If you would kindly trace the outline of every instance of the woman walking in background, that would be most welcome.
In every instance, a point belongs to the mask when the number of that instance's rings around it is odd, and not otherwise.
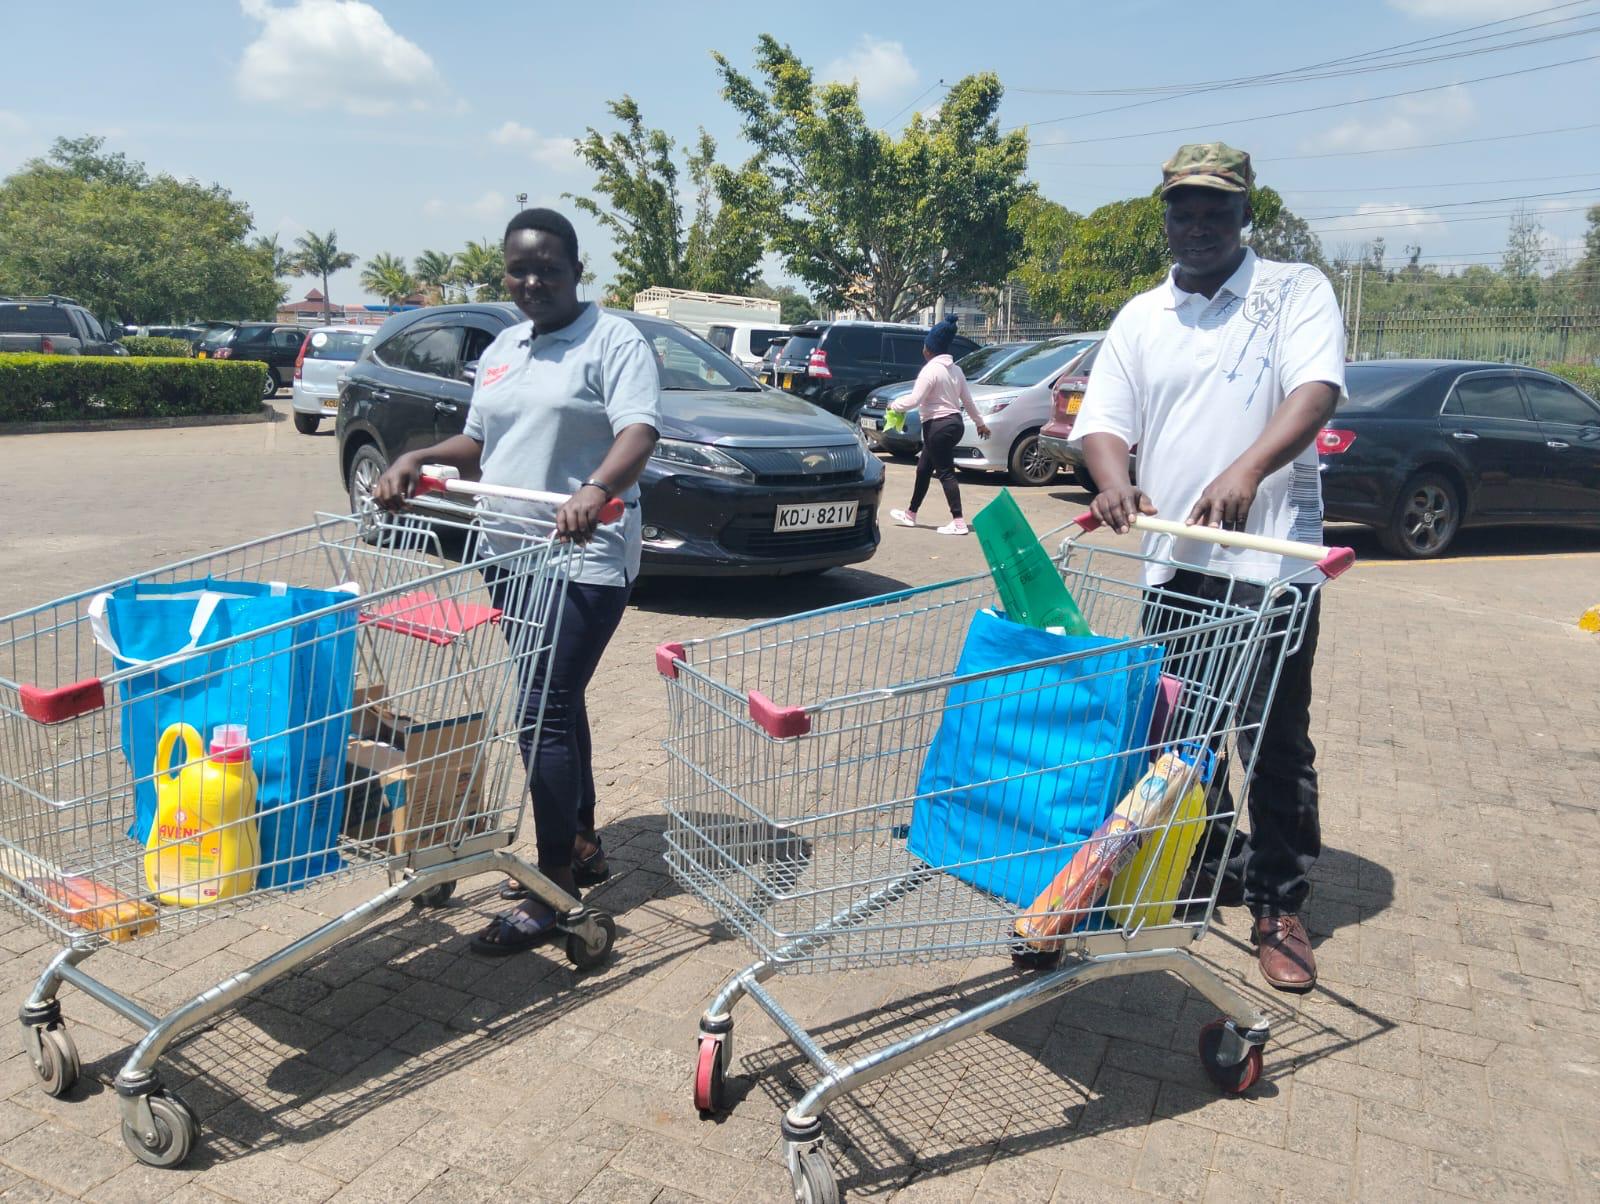
[[[979,415],[963,372],[949,352],[956,333],[957,321],[952,315],[933,326],[925,338],[923,352],[925,363],[910,394],[892,403],[892,408],[899,411],[920,410],[922,441],[912,498],[907,510],[891,509],[891,516],[900,526],[917,526],[917,512],[928,491],[931,477],[938,477],[951,513],[951,522],[937,529],[939,534],[964,535],[970,532],[964,519],[953,457],[964,429],[962,410],[970,417],[980,438],[988,438],[990,431]]]

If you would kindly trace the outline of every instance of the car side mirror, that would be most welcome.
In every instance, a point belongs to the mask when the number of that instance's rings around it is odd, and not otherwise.
[[[461,378],[468,383],[474,383],[479,365],[479,361],[476,360],[465,363],[462,367],[461,372]]]

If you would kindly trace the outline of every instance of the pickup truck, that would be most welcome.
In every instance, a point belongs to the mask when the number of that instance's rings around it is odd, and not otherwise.
[[[0,352],[29,352],[64,355],[128,355],[127,349],[109,338],[95,317],[86,309],[67,298],[0,298]]]

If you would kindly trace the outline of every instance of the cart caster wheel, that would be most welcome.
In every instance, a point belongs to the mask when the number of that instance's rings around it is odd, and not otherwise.
[[[59,1025],[39,1030],[40,1046],[40,1062],[36,1069],[42,1089],[50,1096],[59,1098],[67,1094],[78,1079],[81,1068],[80,1058],[73,1039],[64,1027]]]
[[[824,1150],[819,1146],[813,1146],[800,1153],[798,1160],[799,1171],[795,1182],[796,1204],[839,1204],[840,1196],[837,1182]]]
[[[598,935],[588,939],[580,930],[569,933],[565,950],[569,961],[578,969],[592,969],[607,961],[613,947],[616,933],[615,923],[611,916],[594,911],[589,917]]]
[[[1204,1026],[1199,1033],[1199,1055],[1206,1074],[1217,1088],[1227,1094],[1243,1094],[1256,1084],[1262,1072],[1263,1064],[1262,1048],[1258,1045],[1250,1045],[1243,1060],[1231,1065],[1222,1063],[1220,1059],[1227,1021],[1219,1019]]]
[[[694,1085],[694,1106],[702,1113],[713,1113],[721,1111],[725,1103],[725,1075],[730,1053],[727,1039],[720,1035],[702,1035],[699,1039],[698,1055]]]
[[[422,909],[431,909],[445,906],[455,892],[456,884],[453,880],[438,884],[425,890],[413,897],[412,903],[415,908]]]
[[[199,1122],[192,1110],[177,1096],[164,1092],[157,1092],[147,1097],[154,1121],[154,1133],[142,1134],[125,1120],[122,1126],[122,1136],[125,1144],[138,1160],[153,1167],[167,1168],[179,1165],[186,1160],[199,1136]]]

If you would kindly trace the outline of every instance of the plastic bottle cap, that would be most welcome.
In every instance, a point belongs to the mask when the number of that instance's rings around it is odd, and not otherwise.
[[[250,748],[247,730],[243,725],[230,724],[216,726],[213,732],[209,753],[211,759],[227,763],[249,760]]]

